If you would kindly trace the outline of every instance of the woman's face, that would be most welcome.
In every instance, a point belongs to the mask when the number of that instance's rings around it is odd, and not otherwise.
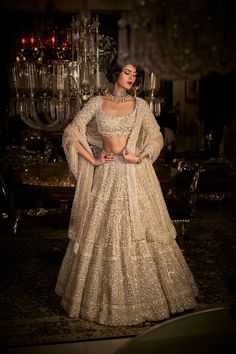
[[[131,88],[135,81],[137,76],[136,67],[131,64],[127,64],[123,66],[122,69],[121,73],[120,73],[115,86],[116,86],[116,89],[123,89],[127,90],[131,89]]]

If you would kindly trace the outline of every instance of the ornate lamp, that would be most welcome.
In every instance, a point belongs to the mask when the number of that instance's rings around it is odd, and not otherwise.
[[[45,31],[40,30],[38,35],[32,34],[28,37],[24,35],[21,39],[21,47],[17,55],[16,61],[12,66],[12,75],[11,86],[13,93],[13,98],[10,103],[10,115],[19,115],[26,124],[32,128],[37,129],[54,132],[60,131],[65,127],[68,122],[91,96],[101,93],[105,88],[107,84],[104,73],[109,61],[114,53],[116,46],[112,37],[100,35],[98,18],[91,20],[89,16],[82,15],[73,17],[70,29],[62,31],[52,31],[45,36]]]

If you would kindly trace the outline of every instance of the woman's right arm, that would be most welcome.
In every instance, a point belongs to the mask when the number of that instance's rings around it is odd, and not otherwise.
[[[95,167],[100,165],[106,163],[110,162],[114,160],[114,158],[113,154],[109,153],[102,152],[96,159],[93,154],[89,153],[79,142],[77,145],[78,154],[95,166]]]
[[[62,144],[68,160],[71,160],[70,156],[74,155],[71,150],[75,150],[79,155],[88,161],[95,166],[97,166],[106,162],[110,162],[112,160],[112,156],[103,153],[97,158],[94,157],[92,153],[86,138],[86,127],[89,122],[93,119],[95,115],[97,110],[99,97],[93,97],[88,101],[80,111],[76,115],[73,121],[65,128],[62,139]]]
[[[72,122],[68,124],[63,133],[62,140],[62,145],[64,149],[69,165],[71,165],[75,162],[76,154],[78,157],[78,154],[87,160],[92,163],[93,161],[93,156],[90,148],[86,138],[86,127],[89,122],[93,118],[96,113],[98,98],[94,97],[87,102],[84,106],[76,115]]]

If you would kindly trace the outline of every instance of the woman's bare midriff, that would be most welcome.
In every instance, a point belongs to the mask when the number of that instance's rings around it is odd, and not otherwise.
[[[122,155],[122,153],[126,146],[128,139],[128,135],[123,135],[121,136],[103,136],[101,137],[104,151],[109,152],[107,153],[112,153],[116,155]]]
[[[121,115],[127,115],[131,113],[134,109],[135,107],[135,101],[133,97],[131,99],[125,102],[112,102],[104,98],[101,107],[101,109],[107,114],[112,116]],[[122,155],[124,149],[125,149],[128,139],[128,135],[123,135],[121,136],[102,136],[103,148],[106,152],[115,154],[116,155]]]

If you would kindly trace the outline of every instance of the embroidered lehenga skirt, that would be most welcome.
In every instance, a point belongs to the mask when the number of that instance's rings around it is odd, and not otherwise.
[[[70,317],[79,318],[107,325],[116,326],[134,325],[146,321],[156,321],[166,319],[172,314],[193,308],[196,303],[197,288],[191,272],[175,240],[175,229],[169,217],[158,180],[153,167],[148,165],[148,160],[137,165],[125,163],[122,157],[117,156],[113,162],[101,165],[95,169],[94,182],[90,198],[89,209],[80,241],[80,247],[77,255],[73,250],[74,242],[70,241],[59,273],[56,288],[57,294],[62,297],[62,305]]]

